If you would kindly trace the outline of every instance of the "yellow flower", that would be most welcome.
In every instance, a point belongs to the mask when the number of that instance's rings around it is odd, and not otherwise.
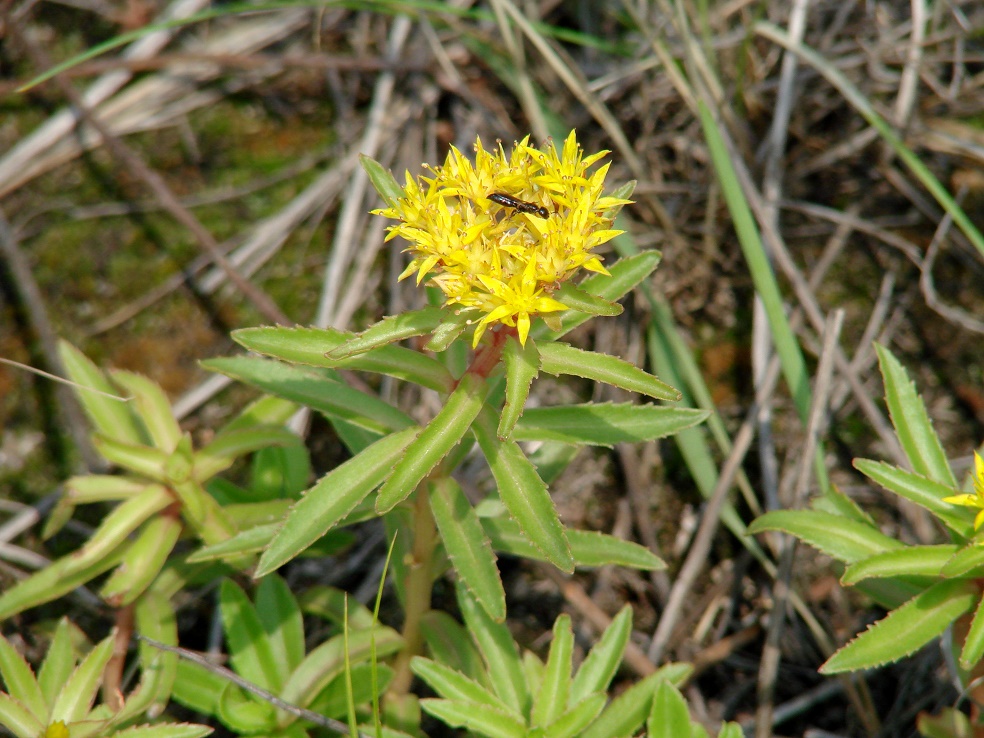
[[[979,513],[975,516],[974,529],[979,530],[984,523],[984,459],[975,452],[975,470],[973,481],[974,493],[944,497],[942,501],[958,505],[979,508]]]
[[[433,176],[413,178],[407,171],[403,195],[395,205],[372,212],[401,222],[389,227],[387,241],[399,235],[408,242],[412,260],[399,279],[415,274],[419,285],[426,277],[445,294],[445,305],[475,312],[473,345],[477,345],[487,327],[497,323],[513,328],[524,345],[534,317],[568,308],[552,296],[561,283],[570,279],[581,269],[607,274],[600,258],[591,252],[623,231],[612,229],[612,210],[631,201],[602,195],[608,164],[589,174],[586,170],[609,152],[604,151],[585,157],[572,130],[559,153],[550,141],[541,150],[529,145],[529,136],[516,144],[508,157],[500,144],[497,150],[486,152],[479,138],[475,145],[474,163],[454,146],[441,167],[427,167]]]

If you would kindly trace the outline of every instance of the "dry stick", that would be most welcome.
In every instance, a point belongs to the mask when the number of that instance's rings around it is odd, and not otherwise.
[[[770,738],[772,726],[774,690],[781,656],[779,642],[785,623],[787,603],[790,591],[790,581],[796,546],[796,539],[785,535],[774,591],[772,614],[760,664],[758,683],[755,737],[760,738]],[[797,465],[793,500],[787,505],[788,509],[800,509],[807,496],[812,463],[827,416],[827,403],[830,393],[835,351],[844,319],[843,308],[833,311],[826,324],[823,336],[823,343],[808,423],[805,444]]]
[[[130,147],[117,137],[105,126],[85,103],[80,94],[60,75],[56,75],[55,80],[62,92],[77,110],[81,119],[99,134],[111,155],[131,170],[135,176],[147,185],[170,214],[190,231],[215,264],[219,266],[230,280],[267,320],[275,323],[286,324],[292,323],[266,293],[245,279],[226,259],[214,237],[180,201],[167,185],[159,174],[150,168]],[[33,41],[31,37],[15,25],[17,35],[39,67],[50,67],[51,63],[45,51]]]
[[[349,727],[346,723],[326,717],[320,714],[297,706],[283,700],[272,693],[243,678],[229,669],[215,663],[196,652],[167,644],[137,633],[137,638],[151,646],[166,652],[173,653],[184,659],[196,664],[217,675],[235,684],[244,690],[261,698],[277,708],[315,724],[345,735],[350,735]],[[372,738],[366,733],[359,731],[360,738]]]
[[[8,264],[15,286],[27,310],[30,323],[39,340],[47,365],[57,374],[64,377],[67,373],[59,355],[57,337],[49,319],[42,293],[20,248],[4,213],[0,209],[0,253]],[[104,468],[104,464],[92,445],[87,432],[87,424],[75,396],[63,386],[56,385],[55,394],[63,421],[86,467],[91,470]]]

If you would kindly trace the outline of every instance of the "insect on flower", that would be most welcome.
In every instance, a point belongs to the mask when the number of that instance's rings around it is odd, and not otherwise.
[[[488,195],[488,199],[505,207],[510,207],[520,212],[535,215],[541,218],[548,218],[549,212],[546,208],[530,202],[520,200],[510,195],[503,193],[493,193]]]

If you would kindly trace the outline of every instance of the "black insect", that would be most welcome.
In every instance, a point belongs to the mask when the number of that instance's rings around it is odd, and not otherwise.
[[[550,215],[548,209],[531,202],[520,200],[510,195],[503,193],[493,193],[488,195],[488,199],[505,207],[510,207],[520,212],[535,215],[541,218],[546,218]]]

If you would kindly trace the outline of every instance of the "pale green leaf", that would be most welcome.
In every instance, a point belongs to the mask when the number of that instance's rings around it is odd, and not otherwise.
[[[40,719],[47,715],[47,708],[44,696],[33,671],[21,654],[4,638],[0,635],[0,676],[8,694],[28,711]]]
[[[470,731],[494,738],[527,738],[526,725],[508,712],[495,709],[483,704],[435,699],[424,699],[419,702],[423,710],[453,727],[466,728]]]
[[[564,712],[567,706],[571,686],[572,660],[574,638],[569,614],[561,614],[554,623],[552,640],[541,684],[534,701],[531,723],[536,727],[545,727],[555,722]]]
[[[685,700],[678,690],[666,681],[661,681],[654,694],[651,711],[647,722],[648,738],[687,738],[691,733],[691,729],[689,711]]]
[[[904,544],[882,533],[872,526],[843,517],[817,511],[801,510],[782,510],[769,512],[756,519],[749,527],[749,533],[756,534],[769,530],[779,530],[793,535],[829,555],[845,563],[850,564],[878,553],[903,548]]]
[[[445,318],[446,312],[440,307],[429,306],[421,309],[386,317],[340,345],[327,352],[327,359],[346,359],[394,342],[431,333]]]
[[[407,195],[397,182],[390,171],[384,168],[379,162],[364,154],[360,154],[359,159],[362,166],[369,177],[370,181],[377,192],[386,202],[389,207],[395,207],[400,199]]]
[[[545,738],[573,738],[578,735],[600,714],[606,703],[608,697],[604,694],[589,694],[578,700],[572,702],[569,708],[544,730]]]
[[[415,656],[411,662],[412,671],[440,696],[457,703],[466,702],[482,704],[512,715],[517,721],[523,721],[523,716],[519,712],[474,680],[446,666],[431,660]]]
[[[145,377],[135,373],[118,370],[111,372],[111,379],[132,396],[131,407],[139,417],[151,438],[151,445],[168,452],[174,449],[182,434],[180,427],[173,416],[170,404],[166,395],[160,386]]]
[[[579,667],[572,681],[569,702],[572,706],[577,704],[592,694],[606,692],[621,663],[632,630],[632,608],[626,604],[612,620]]]
[[[960,654],[960,666],[969,671],[979,664],[984,656],[984,597],[978,601],[976,610],[963,644]]]

